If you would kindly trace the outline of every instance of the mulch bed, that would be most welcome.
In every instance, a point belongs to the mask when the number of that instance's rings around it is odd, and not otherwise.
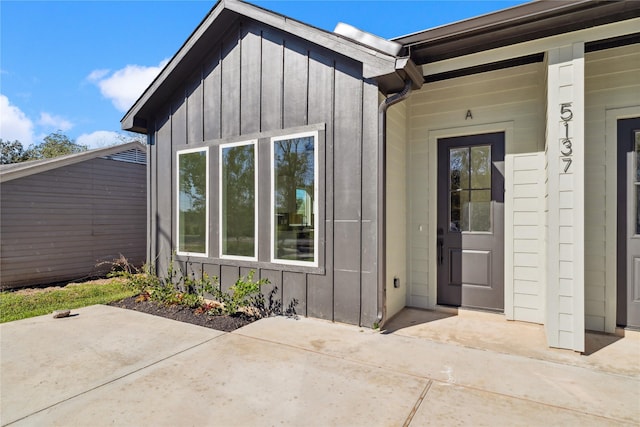
[[[222,331],[229,332],[251,323],[257,319],[253,317],[242,314],[231,316],[224,315],[212,316],[205,314],[197,314],[191,309],[185,306],[175,305],[162,305],[150,300],[136,302],[136,296],[110,303],[108,305],[137,311],[209,328]]]

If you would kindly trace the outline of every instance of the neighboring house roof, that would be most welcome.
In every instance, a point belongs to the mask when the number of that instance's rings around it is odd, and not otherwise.
[[[416,64],[421,65],[431,62],[443,60],[551,36],[640,17],[640,1],[610,1],[575,0],[571,1],[536,1],[439,27],[396,38],[392,40],[404,45]],[[636,39],[640,33],[635,33]]]
[[[207,55],[212,43],[217,43],[227,34],[229,23],[243,16],[301,38],[355,60],[363,64],[363,78],[383,77],[385,86],[402,89],[407,74],[415,74],[415,66],[411,69],[412,63],[398,62],[395,56],[341,35],[316,28],[284,16],[238,0],[220,0],[214,7],[146,90],[121,120],[122,129],[143,133],[147,132],[147,122],[156,111],[193,72],[195,66]]]
[[[96,158],[113,156],[122,153],[133,150],[139,150],[146,153],[146,146],[138,142],[134,142],[90,150],[79,153],[70,154],[48,159],[36,160],[29,161],[10,164],[0,165],[0,183],[58,168],[89,160]]]

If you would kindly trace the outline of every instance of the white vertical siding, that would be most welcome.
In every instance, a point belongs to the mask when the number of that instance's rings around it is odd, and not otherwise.
[[[505,242],[505,313],[508,319],[540,323],[544,323],[544,300],[545,296],[544,257],[545,214],[544,210],[545,196],[545,182],[544,153],[506,155],[505,182],[506,189],[505,197],[505,235],[513,237]]]
[[[437,138],[504,131],[506,138],[506,154],[536,153],[544,149],[544,64],[537,63],[427,84],[410,97],[408,116],[409,129],[408,140],[407,206],[409,210],[407,223],[409,288],[408,305],[433,309],[435,305],[436,283],[436,263],[428,255],[435,252],[435,212],[437,189]],[[466,119],[468,109],[472,112],[473,119]],[[512,239],[511,234],[506,230],[505,239]],[[505,215],[513,214],[505,211]]]
[[[616,192],[608,194],[606,190],[611,180],[616,181],[616,171],[614,167],[607,168],[605,159],[609,156],[616,156],[616,144],[614,140],[605,145],[606,115],[607,110],[640,105],[640,44],[627,46],[588,53],[585,57],[585,147],[586,154],[585,175],[585,186],[588,190],[585,199],[585,327],[590,330],[614,332],[616,303],[615,250],[607,250],[607,246],[615,248],[616,233],[615,224],[607,226],[607,217],[615,218]]]
[[[548,230],[546,256],[547,260],[546,309],[545,322],[549,346],[584,351],[584,196],[585,192],[584,179],[585,154],[584,149],[584,43],[579,42],[549,50],[548,55],[547,106],[547,128]],[[570,148],[563,142],[568,138],[572,145],[569,154],[562,154],[564,150]],[[562,106],[570,108],[571,114],[563,113]],[[567,158],[573,162],[567,170],[565,162]]]
[[[386,185],[387,197],[386,201],[387,211],[386,249],[387,263],[386,267],[387,299],[387,319],[399,312],[406,304],[407,275],[406,270],[406,217],[407,213],[406,194],[406,144],[407,130],[406,113],[407,109],[406,102],[401,102],[388,109],[387,116],[387,181]],[[400,288],[394,288],[393,283],[394,277],[399,278]]]

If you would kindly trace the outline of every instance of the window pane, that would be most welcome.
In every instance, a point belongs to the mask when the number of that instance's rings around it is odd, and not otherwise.
[[[179,210],[178,251],[192,253],[206,253],[207,215],[206,216],[207,202],[207,153],[205,149],[201,151],[179,154],[178,158],[179,184],[179,198],[178,202]]]
[[[471,147],[471,168],[470,172],[471,180],[471,188],[476,189],[487,189],[491,188],[491,155],[490,146],[477,146],[475,147]]]
[[[221,226],[222,254],[249,257],[255,257],[255,147],[253,143],[241,146],[225,147],[221,148]]]
[[[450,226],[450,231],[457,231],[461,232],[465,231],[469,231],[469,203],[470,191],[461,191],[457,193],[459,196],[459,202],[460,218],[457,222],[452,219]],[[452,211],[452,218],[453,216],[453,209]],[[453,203],[453,196],[452,201]]]
[[[454,232],[458,232],[462,231],[462,206],[461,195],[468,192],[458,191],[452,191],[450,199],[450,231]]]
[[[312,135],[303,137],[274,141],[274,222],[274,247],[276,259],[309,262],[315,262],[314,244],[315,240],[315,215],[314,210],[315,184],[315,163],[314,159],[315,145],[315,139]]]
[[[491,230],[491,190],[475,190],[471,192],[471,199],[469,207],[470,225],[470,231],[480,231],[485,232]]]
[[[454,148],[450,149],[450,189],[453,190],[469,188],[469,150],[466,146],[465,148]]]

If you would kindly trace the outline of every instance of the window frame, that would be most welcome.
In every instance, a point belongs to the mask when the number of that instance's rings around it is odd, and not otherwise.
[[[319,247],[320,221],[318,196],[319,194],[319,173],[320,166],[318,162],[319,156],[319,130],[313,130],[275,136],[269,138],[270,150],[270,154],[269,158],[270,164],[270,222],[270,262],[274,264],[308,267],[319,267]],[[275,204],[275,143],[279,141],[291,139],[310,137],[311,135],[314,139],[314,188],[313,217],[314,243],[313,241],[314,262],[280,259],[276,258],[276,247],[275,249],[276,237]]]
[[[176,237],[175,248],[176,254],[180,256],[209,257],[210,229],[210,156],[208,145],[203,147],[191,148],[176,151]],[[186,252],[180,250],[180,155],[194,153],[197,152],[205,152],[205,250],[203,253],[195,252]]]
[[[258,139],[249,140],[225,143],[220,143],[219,148],[218,177],[218,230],[219,258],[227,260],[258,261],[259,239],[259,165]],[[254,151],[254,255],[251,257],[236,255],[227,255],[223,253],[223,183],[223,149],[242,146],[253,145]]]

